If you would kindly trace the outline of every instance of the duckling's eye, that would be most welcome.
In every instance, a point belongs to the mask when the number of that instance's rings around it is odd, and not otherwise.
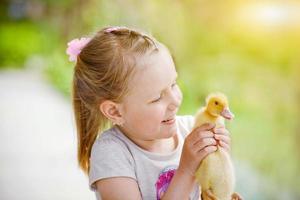
[[[218,105],[218,103],[219,102],[215,101],[215,105]]]

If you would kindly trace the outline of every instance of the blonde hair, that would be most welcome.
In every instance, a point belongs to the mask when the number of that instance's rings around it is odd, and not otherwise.
[[[107,126],[111,125],[109,121],[101,112],[99,108],[100,103],[105,100],[110,100],[117,103],[122,101],[122,99],[128,92],[128,81],[134,73],[134,68],[136,68],[137,60],[139,56],[158,51],[158,47],[159,43],[153,38],[140,32],[123,27],[121,28],[108,27],[99,31],[86,45],[77,57],[77,61],[75,66],[73,80],[72,95],[73,107],[75,116],[77,132],[78,144],[77,149],[79,165],[84,172],[88,173],[90,168],[90,164],[89,160],[91,152],[92,146],[98,135],[98,133],[103,131]]]

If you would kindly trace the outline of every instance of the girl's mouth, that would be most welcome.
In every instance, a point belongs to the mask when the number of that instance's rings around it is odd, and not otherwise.
[[[175,122],[175,118],[171,118],[173,119],[163,120],[162,123],[166,124],[170,125],[168,124],[173,124]]]

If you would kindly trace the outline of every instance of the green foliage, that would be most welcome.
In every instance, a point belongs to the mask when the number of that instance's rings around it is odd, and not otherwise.
[[[22,68],[24,63],[31,56],[35,54],[47,54],[51,49],[55,48],[53,44],[57,43],[56,35],[49,28],[47,29],[45,25],[23,21],[22,22],[12,23],[13,22],[2,23],[0,26],[0,62],[0,68],[5,68],[9,67]]]
[[[1,50],[0,59],[0,66],[6,66],[10,65],[18,67],[22,66],[23,63],[28,56],[32,54],[36,53],[40,51],[42,46],[42,39],[38,31],[35,26],[29,23],[25,23],[15,24],[7,23],[0,25],[0,52]]]
[[[73,67],[74,63],[72,63],[68,62],[68,58],[64,51],[61,47],[55,51],[49,56],[47,57],[48,61],[48,65],[45,72],[48,78],[54,85],[57,88],[67,97],[71,96],[71,84],[73,72]]]

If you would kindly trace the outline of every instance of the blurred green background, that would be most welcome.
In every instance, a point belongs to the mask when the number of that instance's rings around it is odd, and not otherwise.
[[[207,94],[214,91],[224,92],[229,97],[231,108],[237,118],[228,124],[232,136],[232,150],[233,158],[248,165],[270,182],[266,183],[275,185],[270,192],[269,199],[276,199],[270,195],[279,192],[281,188],[287,188],[294,195],[300,198],[300,144],[300,127],[299,123],[300,101],[300,1],[264,1],[230,0],[226,1],[216,0],[167,0],[163,1],[117,0],[104,1],[96,0],[30,0],[26,1],[4,1],[0,8],[1,17],[0,34],[0,69],[16,68],[21,70],[29,66],[35,66],[43,71],[50,82],[70,100],[70,87],[74,63],[70,63],[65,52],[67,42],[71,39],[90,35],[104,26],[111,25],[128,26],[144,30],[168,46],[175,59],[177,69],[179,73],[179,84],[185,97],[179,114],[194,114],[203,103]],[[238,183],[247,188],[247,181]]]

